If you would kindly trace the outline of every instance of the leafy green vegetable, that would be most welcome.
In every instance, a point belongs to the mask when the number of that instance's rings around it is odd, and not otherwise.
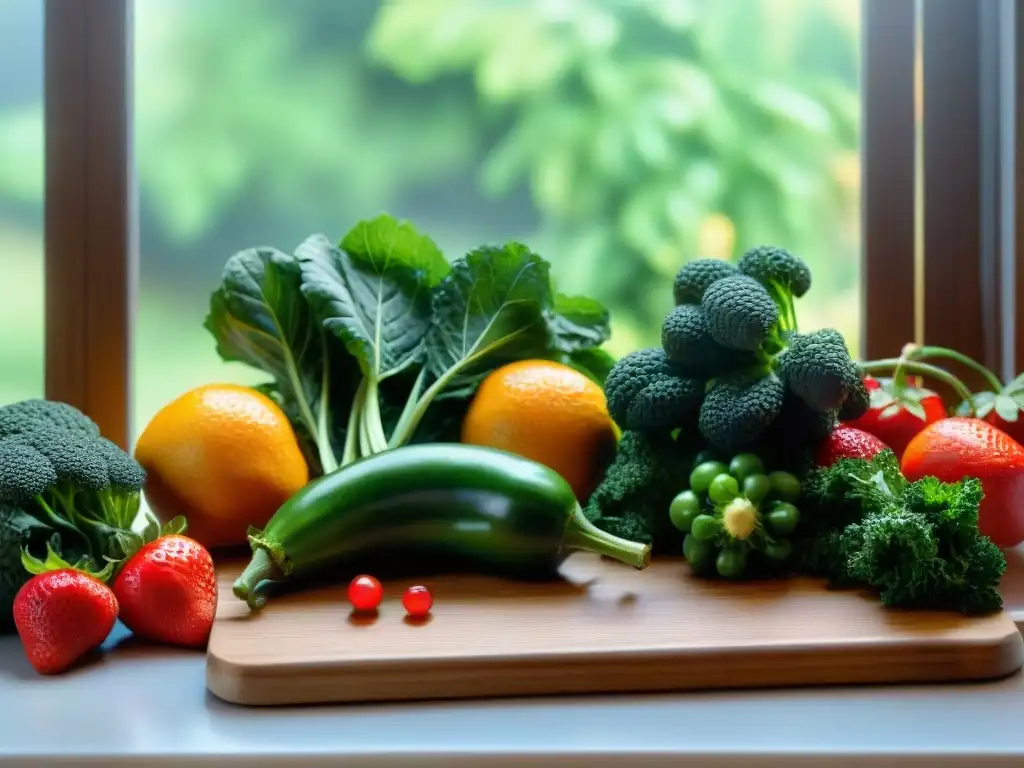
[[[451,435],[478,383],[494,368],[517,359],[542,358],[561,361],[602,382],[614,362],[599,348],[609,337],[609,313],[598,301],[584,297],[569,297],[552,291],[548,262],[520,243],[480,247],[449,264],[435,243],[408,223],[383,215],[359,223],[336,245],[322,235],[309,236],[291,256],[269,248],[246,250],[228,259],[220,288],[214,293],[205,327],[214,335],[222,358],[248,363],[271,374],[275,380],[261,388],[272,395],[299,430],[301,440],[312,446],[322,472],[330,472],[359,458],[422,439],[424,433],[437,437]],[[335,451],[343,445],[340,461]]]
[[[331,370],[327,340],[321,326],[302,293],[303,276],[299,262],[295,257],[268,247],[246,249],[232,256],[225,265],[220,286],[213,294],[204,327],[216,338],[218,355],[225,360],[243,362],[273,376],[273,387],[294,417],[296,426],[313,440],[320,467],[327,473],[338,467],[330,439],[332,415],[328,396]]]
[[[910,484],[901,474],[895,454],[887,449],[871,460],[842,459],[831,466],[811,473],[804,484],[808,536],[797,545],[805,571],[828,578],[837,585],[865,585],[877,588],[885,605],[956,610],[966,614],[983,614],[998,610],[1003,603],[997,587],[1007,564],[999,548],[978,532],[978,511],[983,492],[979,481],[971,477],[955,483],[944,483],[930,476]]]

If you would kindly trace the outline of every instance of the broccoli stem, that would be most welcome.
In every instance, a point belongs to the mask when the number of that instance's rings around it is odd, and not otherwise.
[[[646,568],[650,563],[650,546],[618,537],[602,530],[586,519],[578,503],[567,523],[562,542],[562,548],[569,551],[576,550],[594,553],[609,557],[639,569]]]
[[[915,360],[902,357],[860,363],[859,367],[863,373],[883,373],[904,370],[913,374],[932,378],[948,385],[967,403],[970,409],[970,415],[975,415],[972,392],[957,377],[941,368]]]

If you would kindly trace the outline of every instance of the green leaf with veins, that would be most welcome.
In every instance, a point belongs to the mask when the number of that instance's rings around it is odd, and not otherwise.
[[[459,373],[480,372],[476,363],[495,352],[491,360],[510,355],[524,357],[531,354],[544,355],[548,346],[546,315],[553,305],[548,264],[526,246],[518,243],[510,243],[502,247],[482,247],[453,263],[449,276],[438,285],[433,294],[434,324],[428,340],[427,358],[430,371],[438,377]]]
[[[502,247],[481,247],[452,263],[450,273],[432,291],[433,322],[426,340],[426,370],[435,380],[400,421],[389,443],[392,448],[409,442],[432,402],[452,389],[467,396],[483,374],[511,360],[533,357],[546,358],[550,355],[550,340],[546,319],[553,305],[548,263],[523,244],[509,243]]]
[[[221,284],[211,297],[210,308],[204,327],[215,337],[218,355],[225,360],[245,363],[272,375],[278,393],[297,415],[300,425],[316,443],[319,462],[326,473],[337,466],[330,443],[329,374],[331,366],[327,339],[301,290],[302,276],[299,261],[294,257],[268,246],[241,251],[229,258],[223,270]]]
[[[593,298],[560,294],[555,294],[554,305],[547,315],[552,347],[557,350],[568,354],[598,347],[610,338],[610,313],[603,303]]]
[[[364,452],[379,452],[388,446],[381,419],[379,383],[424,362],[426,347],[425,340],[431,325],[431,286],[437,284],[448,270],[447,262],[433,241],[417,232],[411,225],[385,215],[358,223],[343,239],[337,248],[322,235],[309,237],[296,251],[302,270],[302,290],[326,330],[341,340],[359,363],[364,380],[351,409],[350,429],[360,428],[359,437],[353,432],[342,463],[350,461],[357,442]]]

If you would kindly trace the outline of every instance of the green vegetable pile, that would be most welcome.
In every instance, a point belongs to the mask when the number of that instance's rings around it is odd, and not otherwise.
[[[141,534],[132,530],[140,509],[140,492],[146,476],[141,466],[118,446],[100,435],[99,427],[78,409],[61,402],[31,399],[0,407],[0,633],[13,630],[12,607],[16,593],[32,574],[73,566],[109,583],[119,564],[144,543],[161,534],[160,524],[150,516]],[[164,531],[184,531],[183,519],[170,522]]]
[[[263,389],[279,403],[295,427],[313,474],[328,473],[360,458],[414,442],[455,439],[469,398],[484,375],[500,365],[523,358],[553,359],[574,366],[602,383],[613,361],[600,348],[609,336],[609,313],[597,300],[558,294],[551,285],[548,262],[520,243],[481,247],[449,263],[434,242],[407,223],[384,215],[359,223],[336,245],[323,235],[310,236],[291,255],[265,246],[232,255],[226,264],[205,325],[216,340],[220,357],[259,368],[273,378]]]
[[[828,579],[837,586],[868,586],[877,589],[884,605],[957,610],[965,614],[983,614],[999,610],[1003,603],[997,587],[1007,564],[1001,550],[978,531],[978,510],[982,495],[981,483],[973,477],[949,484],[928,476],[911,484],[900,472],[898,458],[887,449],[871,460],[843,459],[831,466],[810,473],[803,485],[804,521],[801,526],[803,537],[796,545],[802,571]]]
[[[869,398],[858,369],[838,331],[827,329],[800,334],[794,302],[811,288],[811,272],[801,260],[782,248],[760,247],[746,252],[736,264],[714,259],[696,259],[681,267],[674,281],[675,308],[668,314],[662,328],[662,346],[634,352],[615,363],[605,383],[610,414],[624,430],[667,432],[676,429],[697,429],[709,446],[726,454],[784,445],[793,461],[828,435],[840,418],[855,418],[868,410]]]
[[[790,473],[777,471],[767,475],[763,461],[754,454],[742,453],[734,456],[727,464],[707,454],[699,455],[689,478],[689,488],[678,494],[669,507],[669,518],[677,529],[686,534],[682,550],[694,573],[701,576],[714,573],[727,578],[736,578],[748,574],[748,564],[754,566],[750,572],[771,572],[787,562],[793,552],[791,538],[799,526],[800,514],[794,503],[799,499],[801,491],[800,479]]]
[[[672,285],[675,305],[662,324],[662,346],[635,351],[616,362],[604,382],[610,413],[624,431],[618,455],[584,509],[589,520],[613,534],[653,545],[655,552],[679,552],[679,531],[664,531],[663,511],[681,489],[678,478],[688,475],[695,454],[706,448],[724,456],[748,452],[766,458],[768,471],[787,471],[801,475],[810,468],[813,451],[842,418],[855,418],[869,408],[869,394],[839,332],[830,329],[799,333],[795,303],[811,289],[811,272],[801,259],[780,248],[763,246],[749,250],[735,264],[717,259],[693,259],[679,270]]]

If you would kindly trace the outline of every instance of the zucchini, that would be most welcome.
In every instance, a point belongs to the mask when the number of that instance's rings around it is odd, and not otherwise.
[[[558,473],[536,462],[503,451],[470,445],[437,443],[406,446],[365,458],[310,483],[280,507],[263,530],[250,529],[248,538],[254,555],[233,586],[233,593],[255,610],[263,606],[266,591],[276,583],[331,567],[373,551],[407,550],[434,556],[466,559],[485,570],[508,570],[536,574],[554,570],[570,551],[581,550],[608,556],[640,569],[650,564],[650,547],[605,533],[586,520],[569,484]]]

